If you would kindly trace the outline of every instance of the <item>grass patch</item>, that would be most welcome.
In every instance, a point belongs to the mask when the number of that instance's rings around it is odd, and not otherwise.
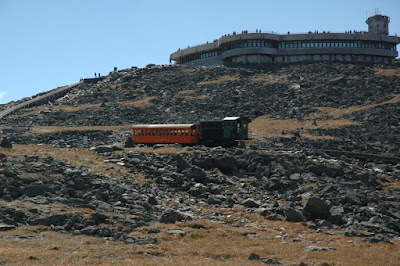
[[[362,238],[346,238],[343,234],[331,235],[316,232],[307,228],[308,224],[292,223],[280,221],[276,222],[263,219],[260,215],[250,214],[244,212],[239,208],[220,210],[226,215],[230,215],[230,219],[234,221],[232,225],[204,220],[177,223],[173,224],[157,224],[153,226],[139,228],[130,235],[143,239],[147,236],[146,232],[151,229],[160,229],[159,242],[150,249],[143,246],[133,244],[129,245],[116,241],[108,241],[102,238],[83,236],[75,236],[48,231],[40,233],[37,227],[21,227],[12,231],[0,232],[0,237],[2,244],[0,251],[0,258],[6,258],[6,263],[21,265],[41,264],[46,265],[74,265],[78,264],[95,265],[102,264],[109,265],[118,263],[120,265],[260,265],[260,261],[249,261],[248,256],[252,253],[256,253],[262,258],[275,258],[279,260],[285,265],[297,265],[314,261],[317,266],[326,263],[330,265],[396,265],[400,259],[400,240],[391,240],[397,245],[392,245],[385,243],[370,244],[362,242]],[[305,251],[305,247],[311,245],[335,247],[336,250],[324,252],[311,252]],[[187,233],[185,237],[165,235],[166,230],[183,230]],[[39,237],[35,239],[18,239],[11,236],[28,234]],[[292,242],[295,237],[301,238],[304,242]],[[30,260],[29,255],[40,259],[35,261]]]
[[[197,91],[193,90],[186,90],[178,92],[178,95],[188,95],[193,94]]]
[[[207,85],[211,85],[220,83],[230,81],[235,81],[239,79],[239,76],[235,75],[236,76],[224,75],[226,76],[222,76],[217,79],[213,80],[205,81],[197,83],[198,86]]]
[[[316,136],[308,134],[307,133],[308,130],[321,129],[328,129],[340,127],[344,126],[357,125],[357,123],[351,120],[345,119],[340,119],[322,120],[316,121],[317,125],[316,126],[312,120],[303,120],[301,121],[292,119],[280,120],[273,119],[267,116],[260,116],[253,120],[249,125],[249,130],[251,134],[254,134],[259,137],[265,137],[269,138],[278,137],[292,137],[293,134],[282,135],[282,131],[287,132],[291,132],[299,130],[305,133],[300,135],[303,137],[318,139],[335,139],[331,136]]]
[[[85,104],[87,105],[71,106],[41,106],[23,109],[23,114],[17,116],[21,118],[37,114],[39,112],[58,112],[62,111],[67,112],[76,112],[91,108],[99,109],[100,108],[100,104]]]
[[[208,95],[201,95],[196,97],[192,96],[186,96],[183,98],[187,101],[196,100],[201,100],[208,99],[211,97]]]
[[[251,79],[251,81],[256,82],[263,82],[265,86],[266,85],[269,85],[279,83],[286,83],[288,80],[288,75],[257,75]]]
[[[400,69],[375,69],[374,74],[378,76],[400,76]]]
[[[381,103],[375,104],[371,104],[359,106],[354,106],[346,108],[341,108],[321,107],[317,107],[313,108],[323,113],[321,113],[312,115],[310,118],[317,118],[322,116],[326,116],[336,118],[338,118],[342,116],[351,114],[355,112],[358,112],[370,109],[379,106],[388,104],[392,104],[400,102],[400,94],[397,94],[392,96],[392,98],[388,100]]]
[[[31,132],[33,133],[42,134],[47,134],[56,132],[73,131],[90,131],[94,130],[107,131],[118,131],[122,130],[131,129],[133,125],[120,125],[118,126],[74,126],[68,127],[56,126],[36,127],[31,128]]]
[[[184,69],[183,72],[188,73],[192,73],[198,71],[194,68],[189,68],[191,69]]]
[[[120,104],[122,104],[126,106],[133,106],[138,108],[149,107],[153,106],[153,102],[152,104],[150,101],[155,99],[158,97],[153,96],[149,96],[137,101],[131,102],[123,102]]]
[[[123,174],[136,180],[141,181],[144,177],[135,175],[129,172],[127,168],[116,164],[104,163],[105,158],[90,151],[85,149],[73,148],[60,148],[44,145],[14,145],[12,149],[8,149],[0,148],[0,152],[5,154],[10,157],[16,157],[23,160],[25,155],[27,156],[31,156],[35,155],[41,157],[51,156],[57,160],[68,162],[70,165],[88,168],[101,175],[108,176],[111,178],[119,178]]]

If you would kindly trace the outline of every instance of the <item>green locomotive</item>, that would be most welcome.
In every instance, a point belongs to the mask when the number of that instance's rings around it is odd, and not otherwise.
[[[200,143],[209,146],[222,146],[226,147],[237,146],[239,140],[248,140],[248,125],[251,120],[247,118],[243,117],[227,117],[222,120],[210,121],[200,121]]]

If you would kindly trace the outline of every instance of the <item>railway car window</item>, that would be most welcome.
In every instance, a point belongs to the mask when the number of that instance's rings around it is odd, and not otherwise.
[[[185,130],[185,136],[188,136],[188,130]]]
[[[174,132],[174,136],[177,136],[177,130],[175,128]]]
[[[137,136],[137,132],[138,131],[134,130],[134,136]]]

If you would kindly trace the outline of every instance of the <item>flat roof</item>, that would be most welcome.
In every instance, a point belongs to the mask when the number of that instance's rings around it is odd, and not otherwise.
[[[148,129],[171,128],[190,128],[193,126],[198,125],[196,124],[140,124],[136,125],[133,125],[132,128],[135,129]]]

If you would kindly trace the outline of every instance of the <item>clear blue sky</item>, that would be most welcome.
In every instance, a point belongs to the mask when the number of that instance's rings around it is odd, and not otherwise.
[[[348,30],[367,30],[366,15],[373,15],[376,8],[383,14],[391,17],[390,34],[400,34],[400,0],[251,0],[205,0],[199,1],[183,0],[0,0],[0,103],[5,103],[65,85],[74,83],[85,77],[93,77],[95,72],[107,75],[115,66],[121,69],[133,66],[142,67],[150,63],[161,64],[169,64],[169,54],[179,49],[211,41],[225,34],[246,29],[252,31],[259,29],[281,33],[289,31],[293,33],[315,30],[327,30],[341,32]]]

